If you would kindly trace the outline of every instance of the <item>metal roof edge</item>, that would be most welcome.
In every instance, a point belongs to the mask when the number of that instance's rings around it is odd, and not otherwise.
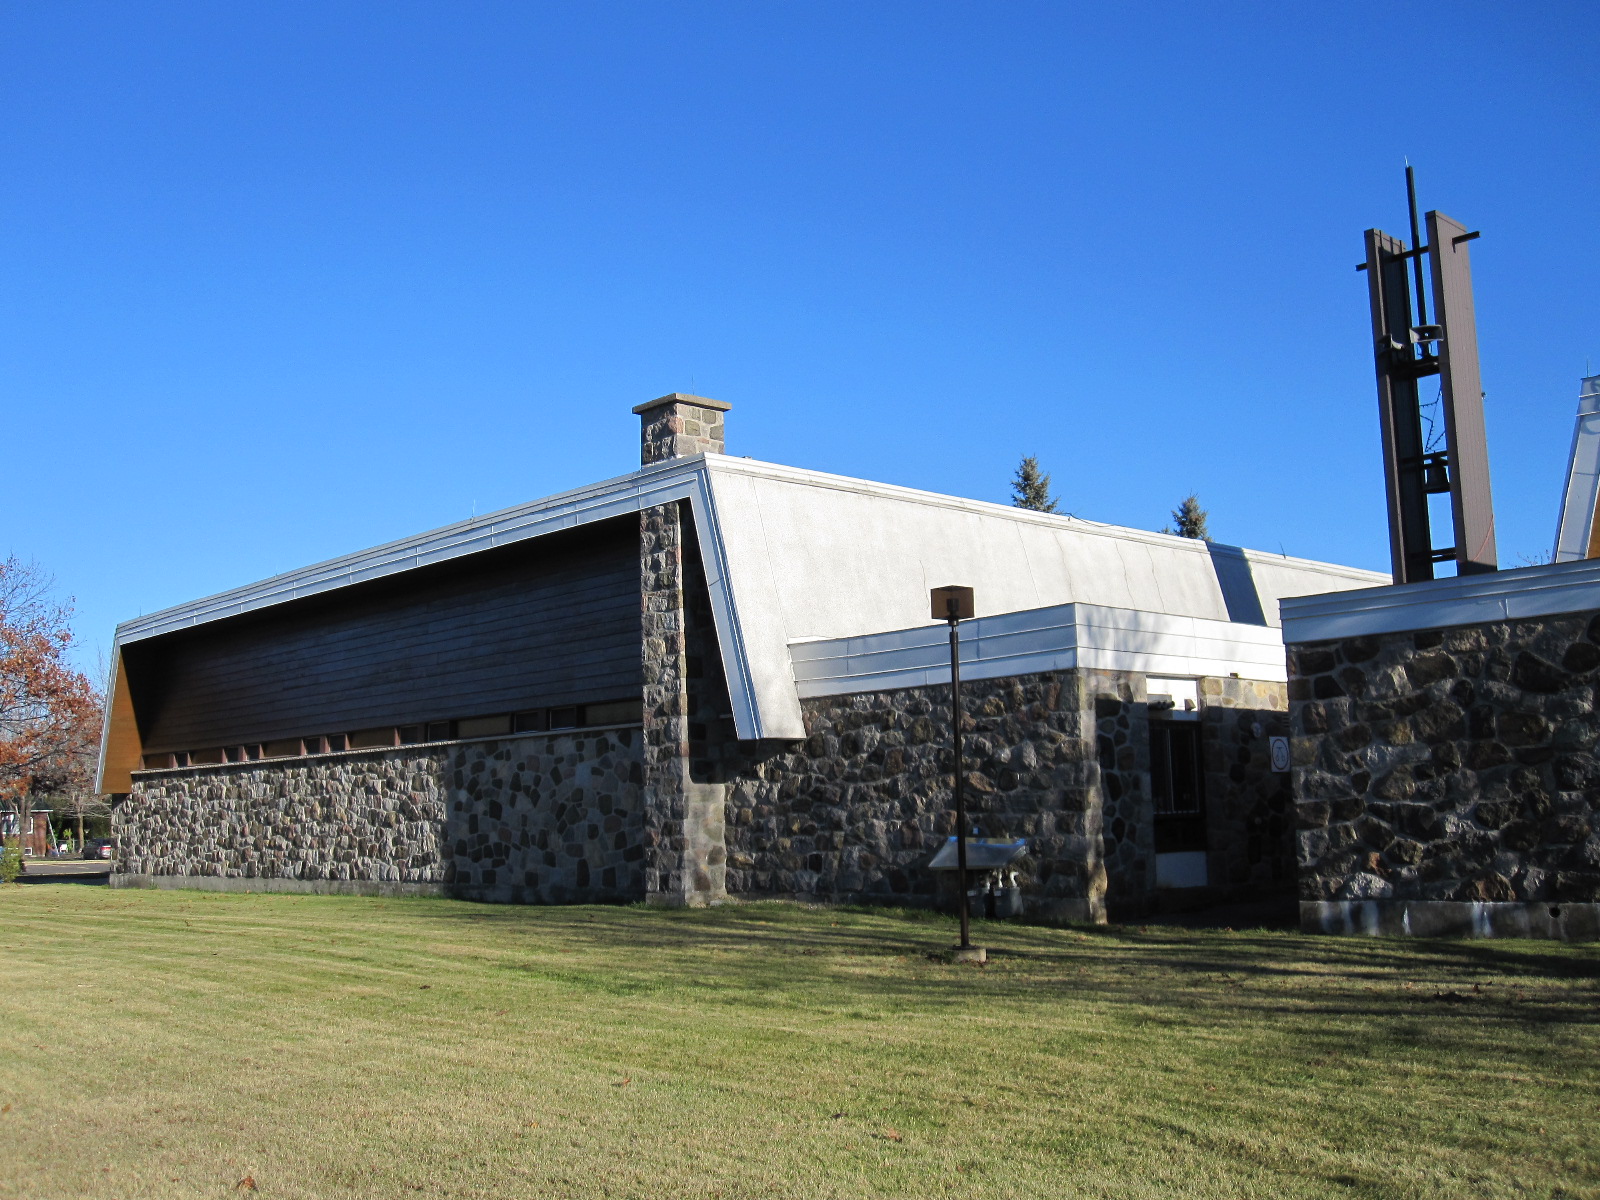
[[[692,478],[703,473],[705,456],[699,455],[650,465],[638,471],[330,559],[122,622],[116,627],[116,646],[309,596],[615,516],[629,509],[689,496]],[[628,501],[621,509],[611,501]]]
[[[1280,608],[1285,643],[1301,643],[1370,634],[1419,630],[1600,609],[1600,560],[1577,560],[1424,582],[1283,599]]]
[[[125,621],[117,626],[114,644],[120,645],[225,618],[618,515],[606,502],[652,494],[649,502],[660,502],[659,488],[687,488],[690,477],[705,473],[747,475],[793,484],[853,492],[906,503],[935,506],[1013,521],[1160,546],[1172,552],[1203,554],[1222,552],[1265,565],[1278,563],[1346,579],[1379,578],[1375,573],[1325,562],[1204,542],[1060,514],[1041,513],[1001,504],[727,455],[706,454],[654,463],[633,472],[299,568]],[[689,498],[686,490],[673,498]]]

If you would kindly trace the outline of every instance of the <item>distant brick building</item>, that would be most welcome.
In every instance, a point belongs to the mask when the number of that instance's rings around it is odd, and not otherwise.
[[[757,895],[928,903],[936,893],[929,860],[951,832],[946,628],[927,619],[930,585],[973,585],[980,615],[964,628],[969,797],[984,835],[1027,840],[1019,869],[1026,908],[1040,916],[1092,920],[1151,907],[1167,890],[1260,891],[1293,886],[1293,826],[1288,775],[1271,769],[1269,744],[1287,733],[1287,678],[1276,612],[1281,597],[1372,586],[1382,575],[726,456],[723,403],[676,393],[643,405],[640,471],[130,621],[119,628],[101,787],[116,794],[114,881],[122,884],[441,893],[526,903],[638,899],[689,905]]]
[[[0,809],[0,838],[7,839],[17,838],[24,853],[42,857],[49,852],[51,832],[49,822],[49,809],[32,808],[25,822],[22,814],[16,808]]]

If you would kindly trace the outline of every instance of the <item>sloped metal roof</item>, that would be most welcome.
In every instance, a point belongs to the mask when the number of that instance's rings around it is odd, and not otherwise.
[[[975,587],[979,616],[1076,603],[1265,627],[1276,626],[1280,598],[1386,584],[1388,575],[778,465],[719,455],[704,455],[651,465],[636,472],[310,566],[126,622],[117,629],[117,646],[181,630],[677,500],[688,500],[694,513],[737,730],[741,739],[804,737],[789,644],[810,639],[854,637],[926,624],[929,587],[961,582]]]

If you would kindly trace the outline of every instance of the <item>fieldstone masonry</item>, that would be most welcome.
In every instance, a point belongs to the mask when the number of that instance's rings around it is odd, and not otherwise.
[[[1600,934],[1600,715],[1600,613],[1580,613],[1297,644],[1291,647],[1291,711],[1303,924],[1309,929],[1405,933],[1450,933],[1590,937]]]
[[[526,902],[635,900],[644,898],[641,735],[636,728],[616,728],[150,772],[136,776],[133,792],[112,812],[117,851],[113,881],[120,886],[190,886],[288,891],[453,894],[475,899]]]
[[[456,894],[472,899],[527,903],[620,902],[641,900],[646,890],[642,733],[635,728],[614,728],[462,745],[450,758],[447,833]]]
[[[720,401],[688,394],[673,393],[636,407],[632,411],[642,417],[642,466],[674,458],[688,457],[704,453],[724,453],[724,414],[732,406]]]
[[[1102,797],[1099,823],[1108,901],[1122,910],[1141,907],[1155,885],[1156,871],[1152,796],[1150,786],[1148,695],[1140,677],[1095,671],[1090,686],[1093,697],[1095,730],[1095,756],[1100,769]]]
[[[647,844],[646,889],[650,903],[699,906],[726,900],[725,788],[693,770],[691,675],[699,676],[704,653],[691,653],[694,617],[687,606],[686,574],[694,576],[699,567],[691,520],[679,502],[644,509],[640,516],[643,711],[646,835]],[[703,397],[673,393],[633,409],[641,418],[641,463],[646,466],[666,459],[724,451],[724,417],[730,405]]]
[[[948,732],[949,688],[937,686],[807,700],[802,707],[809,737],[799,746],[744,763],[729,784],[729,888],[733,892],[813,899],[932,903],[936,880],[925,864],[954,829]],[[1030,839],[1030,854],[1020,862],[1030,909],[1041,916],[1072,920],[1104,919],[1105,875],[1100,863],[1099,768],[1090,750],[1092,705],[1074,672],[964,683],[966,783],[970,818],[987,836]]]
[[[704,905],[726,900],[724,821],[725,790],[719,782],[693,778],[689,696],[688,615],[685,610],[685,516],[677,503],[647,508],[641,512],[641,565],[643,625],[643,731],[644,799],[647,848],[646,889],[650,902],[672,905]]]
[[[1209,856],[1213,885],[1251,895],[1292,894],[1295,882],[1295,824],[1291,775],[1271,771],[1269,738],[1290,733],[1288,687],[1285,683],[1208,676],[1200,681],[1204,782],[1207,804]]]

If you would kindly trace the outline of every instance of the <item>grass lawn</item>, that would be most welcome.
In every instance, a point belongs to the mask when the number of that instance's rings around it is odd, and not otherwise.
[[[0,1072],[0,1197],[226,1197],[248,1175],[263,1197],[1014,1197],[1600,1197],[1600,955],[1592,945],[1327,939],[1280,932],[977,927],[993,958],[987,968],[948,966],[929,957],[953,941],[953,921],[927,915],[760,904],[706,911],[495,907],[448,901],[121,891],[63,884],[0,888],[4,1068]]]

